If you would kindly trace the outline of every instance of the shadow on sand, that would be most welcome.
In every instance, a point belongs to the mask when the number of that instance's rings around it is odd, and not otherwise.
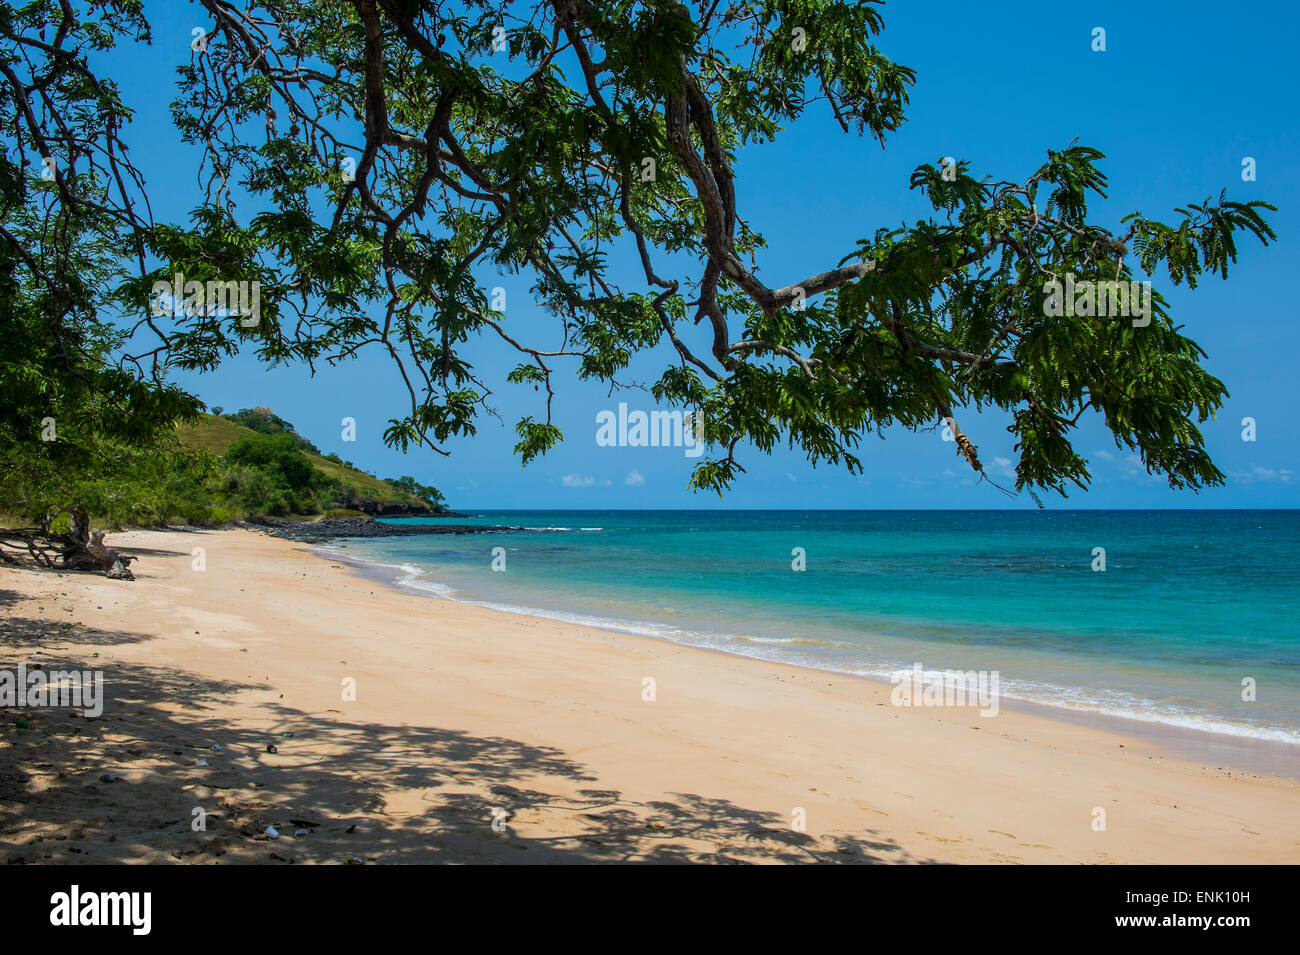
[[[582,765],[555,749],[505,738],[479,737],[448,729],[349,722],[338,712],[311,714],[268,700],[269,688],[209,680],[179,667],[104,666],[104,712],[92,720],[71,709],[0,709],[0,861],[8,863],[109,863],[133,861],[204,863],[370,862],[375,863],[509,862],[554,864],[627,861],[666,863],[825,862],[919,862],[869,830],[854,836],[820,836],[791,830],[788,818],[689,792],[641,803],[587,785],[595,781]],[[50,670],[96,668],[95,648],[150,639],[142,634],[56,624],[6,614],[0,628],[0,670],[39,664]],[[236,698],[259,701],[273,717],[261,725],[222,718]],[[194,831],[195,809],[205,813],[206,830]],[[16,595],[0,590],[0,607],[11,607]],[[265,834],[269,825],[282,834],[275,840]]]

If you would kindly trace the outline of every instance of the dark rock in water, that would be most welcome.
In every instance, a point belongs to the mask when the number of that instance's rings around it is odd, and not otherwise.
[[[411,524],[388,524],[367,518],[328,519],[317,521],[290,521],[268,518],[263,521],[246,525],[278,538],[306,542],[317,542],[327,539],[344,537],[357,538],[407,536],[437,534],[469,534],[520,531],[524,528],[496,525]]]

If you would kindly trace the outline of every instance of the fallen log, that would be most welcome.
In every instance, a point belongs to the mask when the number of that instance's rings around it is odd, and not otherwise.
[[[137,558],[122,554],[104,543],[104,532],[100,530],[90,531],[86,512],[82,508],[69,508],[69,530],[64,534],[61,561],[63,569],[74,570],[104,571],[109,579],[134,580],[129,564]]]

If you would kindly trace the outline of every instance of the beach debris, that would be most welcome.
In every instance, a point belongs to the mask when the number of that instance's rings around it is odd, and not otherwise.
[[[220,744],[215,743],[211,747],[212,751],[217,751],[219,752],[223,750]]]
[[[282,737],[287,739],[289,738],[293,738],[294,734],[291,732],[285,732],[281,734]]]
[[[118,781],[119,777],[111,774],[104,774],[99,777],[99,782],[107,784]]]
[[[356,824],[354,823],[349,826],[345,831],[345,834],[351,834],[356,832]]]
[[[309,835],[308,829],[303,828],[299,828],[295,830],[294,835],[295,838]]]
[[[210,765],[206,759],[200,759],[196,761],[195,765],[199,767],[207,767]]]
[[[266,752],[273,754],[278,753],[278,748],[273,744],[268,744],[266,748]]]
[[[33,724],[29,721],[24,719],[16,720],[16,728],[21,729],[31,729]]]
[[[273,825],[268,825],[263,833],[270,839],[278,839],[280,834],[278,830]]]

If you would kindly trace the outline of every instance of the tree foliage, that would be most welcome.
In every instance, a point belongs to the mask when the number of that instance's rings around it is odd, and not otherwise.
[[[909,182],[933,207],[927,218],[868,234],[814,276],[785,275],[736,202],[736,169],[745,144],[771,140],[812,108],[848,133],[882,141],[903,122],[914,73],[880,51],[881,4],[832,0],[565,0],[497,3],[424,0],[200,0],[210,28],[179,72],[173,117],[181,138],[201,150],[201,193],[187,222],[154,223],[124,144],[130,116],[113,83],[88,65],[116,42],[141,43],[149,30],[136,0],[108,0],[80,12],[64,0],[38,0],[21,7],[0,3],[1,256],[29,307],[6,367],[37,382],[5,418],[10,440],[25,441],[59,389],[82,389],[85,409],[116,401],[156,423],[192,411],[193,402],[163,385],[169,368],[210,369],[241,348],[270,361],[339,362],[368,347],[389,354],[410,396],[384,433],[391,446],[435,446],[472,434],[494,391],[465,356],[478,336],[497,337],[522,356],[506,382],[536,387],[540,406],[516,424],[517,452],[525,463],[563,439],[551,418],[554,370],[567,360],[581,377],[617,384],[635,355],[667,342],[674,357],[652,386],[657,399],[701,412],[712,456],[698,464],[692,484],[721,491],[736,479],[744,446],[767,452],[782,441],[818,461],[858,470],[862,437],[895,425],[916,429],[947,419],[970,466],[982,472],[976,447],[955,422],[961,408],[997,407],[1010,413],[1018,487],[1062,490],[1090,479],[1070,435],[1088,410],[1175,487],[1221,483],[1198,427],[1222,406],[1225,392],[1155,290],[1148,324],[1112,316],[1050,314],[1048,283],[1142,280],[1194,285],[1206,274],[1226,275],[1243,234],[1268,244],[1267,203],[1211,199],[1175,210],[1168,223],[1135,212],[1112,227],[1092,220],[1089,204],[1106,193],[1101,151],[1075,143],[1047,151],[1043,165],[1007,179],[976,172],[967,161],[919,166]],[[154,284],[180,272],[194,281],[260,282],[258,322],[207,304],[161,315]],[[497,272],[526,274],[550,331],[498,308],[488,291]],[[67,344],[109,303],[130,321],[81,356],[94,373],[69,383]],[[616,282],[628,262],[640,272],[636,283]]]
[[[281,434],[289,434],[296,445],[301,450],[320,455],[320,450],[309,440],[297,434],[294,425],[265,407],[254,407],[222,415],[220,409],[213,409],[213,412],[236,424],[257,432],[270,435]]]
[[[398,478],[385,479],[387,483],[398,489],[414,496],[435,511],[442,509],[445,499],[443,493],[435,487],[418,482],[411,476],[404,475]]]

